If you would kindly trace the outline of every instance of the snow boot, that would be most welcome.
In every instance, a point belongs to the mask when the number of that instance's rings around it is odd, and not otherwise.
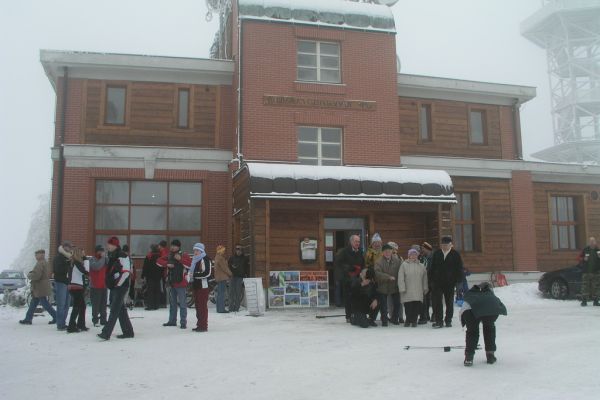
[[[583,307],[587,306],[588,305],[586,300],[582,300],[581,305]]]
[[[32,322],[24,319],[25,320],[21,320],[20,319],[19,324],[26,325],[32,325]]]
[[[593,302],[593,306],[600,306],[600,302],[599,299],[596,298]]]
[[[493,351],[487,351],[486,354],[487,363],[490,364],[494,364],[497,360],[495,356]]]
[[[473,355],[465,354],[464,366],[466,367],[470,367],[473,366]]]

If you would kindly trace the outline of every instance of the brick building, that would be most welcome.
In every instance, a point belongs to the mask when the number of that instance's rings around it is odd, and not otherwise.
[[[178,237],[187,246],[202,239],[211,255],[219,242],[231,249],[233,242],[241,242],[250,254],[253,275],[265,278],[271,270],[327,270],[334,253],[355,232],[366,242],[376,232],[404,248],[426,240],[436,245],[441,235],[450,234],[472,272],[550,270],[571,265],[590,234],[600,235],[600,167],[522,161],[519,106],[535,97],[535,88],[403,74],[397,71],[394,20],[389,7],[348,2],[339,7],[309,2],[238,0],[225,13],[220,38],[214,47],[219,59],[199,59],[54,51],[41,51],[41,61],[57,94],[51,234],[52,250],[60,239],[70,239],[89,250],[115,233],[131,245],[134,259],[144,255],[150,242]],[[317,241],[316,260],[302,260],[298,244],[307,237]]]

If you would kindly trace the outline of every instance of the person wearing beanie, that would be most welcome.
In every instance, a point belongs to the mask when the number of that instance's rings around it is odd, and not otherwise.
[[[401,300],[404,306],[406,315],[404,326],[417,327],[417,319],[422,306],[423,299],[428,290],[428,285],[426,267],[418,260],[419,251],[413,248],[408,251],[408,258],[401,264],[398,274],[398,286]]]
[[[346,323],[351,323],[352,306],[351,299],[351,288],[352,278],[356,277],[365,267],[365,262],[361,246],[361,240],[359,235],[352,235],[349,240],[349,244],[345,247],[337,252],[334,261],[334,275],[336,287],[336,304],[338,295],[343,295],[343,299],[346,319]]]
[[[419,257],[419,261],[425,265],[427,271],[428,283],[428,287],[429,289],[427,293],[424,297],[419,319],[418,324],[426,324],[430,320],[431,294],[432,290],[431,283],[432,281],[430,272],[431,270],[431,261],[433,252],[433,248],[431,244],[427,242],[423,242],[420,247],[421,247],[421,253]]]
[[[170,252],[168,256],[160,257],[157,262],[158,266],[167,270],[167,281],[170,286],[169,297],[169,320],[162,326],[177,326],[177,309],[179,305],[180,317],[180,329],[187,329],[187,304],[186,300],[187,288],[187,273],[191,265],[191,259],[187,253],[181,251],[181,243],[178,239],[174,239],[171,243]]]
[[[58,248],[58,251],[53,260],[53,272],[55,291],[57,330],[62,331],[66,330],[66,320],[70,303],[70,296],[68,290],[69,279],[68,274],[71,268],[71,264],[73,245],[70,241],[64,240]]]
[[[234,250],[234,254],[229,258],[228,263],[230,269],[232,273],[232,277],[230,283],[229,308],[230,312],[237,312],[239,309],[243,295],[243,279],[247,276],[249,268],[249,258],[244,253],[241,244],[236,244]]]
[[[28,273],[28,278],[31,282],[31,301],[30,303],[24,319],[19,321],[20,324],[27,325],[31,325],[32,323],[34,312],[39,304],[49,313],[52,319],[49,323],[51,325],[56,323],[56,312],[47,300],[51,292],[50,275],[51,273],[49,264],[45,258],[45,250],[37,250],[35,253],[36,264],[33,269],[33,270]]]
[[[90,269],[89,273],[90,279],[90,297],[92,308],[92,322],[94,326],[105,325],[107,321],[107,296],[108,294],[106,286],[106,271],[108,262],[108,258],[105,254],[105,250],[102,245],[96,245],[94,256],[89,258],[89,263]]]
[[[145,306],[145,310],[151,311],[152,310],[157,310],[159,306],[161,291],[162,269],[156,264],[161,255],[159,247],[157,244],[152,244],[144,260],[142,272],[142,278],[146,283]]]
[[[382,252],[382,239],[379,233],[375,233],[372,237],[370,246],[366,253],[365,258],[365,268],[373,268],[375,264],[381,256]]]
[[[218,313],[228,313],[225,307],[225,297],[228,284],[232,274],[225,256],[226,249],[222,244],[216,247],[216,254],[214,262],[215,266],[214,272],[215,280],[217,283],[217,292],[216,307]]]
[[[460,311],[460,317],[463,328],[466,325],[466,340],[464,365],[468,367],[472,366],[475,352],[479,339],[479,324],[483,324],[483,331],[487,364],[494,364],[497,360],[495,353],[497,349],[496,344],[496,333],[495,322],[499,315],[507,315],[507,311],[505,306],[499,298],[495,296],[491,287],[486,281],[478,285],[475,285],[465,293],[462,307]]]
[[[432,292],[433,320],[432,328],[442,328],[444,322],[447,328],[452,326],[454,295],[455,286],[463,279],[463,262],[459,253],[452,247],[452,237],[446,236],[441,239],[441,248],[435,251],[432,256],[431,273],[433,292]],[[445,317],[443,312],[444,304],[446,308]]]
[[[191,329],[196,332],[206,332],[208,328],[208,299],[210,290],[208,280],[210,278],[212,270],[212,262],[205,252],[205,247],[203,243],[196,243],[193,247],[193,254],[189,274],[189,279],[192,285],[196,312],[197,321],[196,328]]]
[[[402,320],[400,301],[400,296],[397,283],[397,277],[401,263],[399,258],[393,256],[393,247],[388,244],[382,245],[382,257],[376,262],[374,267],[377,286],[377,291],[379,294],[379,301],[382,325],[384,327],[388,327],[388,320],[395,325],[399,325],[401,318]],[[388,311],[388,297],[391,298],[393,306],[391,319],[389,318]]]
[[[134,338],[134,330],[128,315],[125,300],[129,287],[132,268],[131,261],[128,255],[121,250],[119,238],[113,236],[107,242],[108,260],[106,275],[106,285],[110,292],[110,311],[108,319],[101,332],[97,336],[103,340],[109,340],[118,319],[122,332],[122,334],[116,336],[120,339]]]

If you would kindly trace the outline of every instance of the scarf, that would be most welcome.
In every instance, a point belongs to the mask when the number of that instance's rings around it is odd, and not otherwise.
[[[194,255],[192,258],[191,266],[189,274],[191,275],[189,276],[193,276],[195,269],[196,266],[206,255],[205,251],[202,251],[201,249],[201,253],[198,255]],[[204,270],[203,268],[202,273]]]

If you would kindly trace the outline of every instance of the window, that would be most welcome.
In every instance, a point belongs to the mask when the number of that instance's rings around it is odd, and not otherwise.
[[[341,142],[342,130],[338,128],[302,127],[298,127],[298,160],[301,164],[314,165],[328,165],[330,166],[341,165]]]
[[[298,41],[297,58],[297,79],[300,81],[306,81],[330,83],[341,83],[340,72],[340,48],[338,43],[310,41]]]
[[[105,118],[105,123],[112,125],[125,125],[126,92],[126,87],[107,86],[106,91]]]
[[[189,128],[189,115],[190,93],[189,89],[178,89],[178,115],[177,128]]]
[[[421,104],[419,108],[419,138],[421,142],[427,142],[432,140],[431,112],[431,104]]]
[[[479,250],[479,217],[478,197],[477,193],[456,193],[457,203],[454,210],[454,235],[453,242],[456,249],[467,252],[471,252]]]
[[[483,110],[470,110],[469,126],[470,128],[470,143],[473,144],[482,145],[486,143],[486,112]]]
[[[193,245],[201,239],[202,183],[196,182],[115,181],[98,180],[96,184],[95,230],[96,244],[105,244],[109,237],[114,235],[118,237],[122,244],[129,243],[131,250],[131,256],[143,257],[148,251],[150,244],[157,243],[162,239],[169,241],[176,238],[180,240],[184,251],[190,252]]]
[[[553,250],[574,250],[578,248],[577,243],[578,218],[577,207],[577,202],[574,197],[558,196],[551,196],[550,200],[551,218],[551,235],[552,246]]]

